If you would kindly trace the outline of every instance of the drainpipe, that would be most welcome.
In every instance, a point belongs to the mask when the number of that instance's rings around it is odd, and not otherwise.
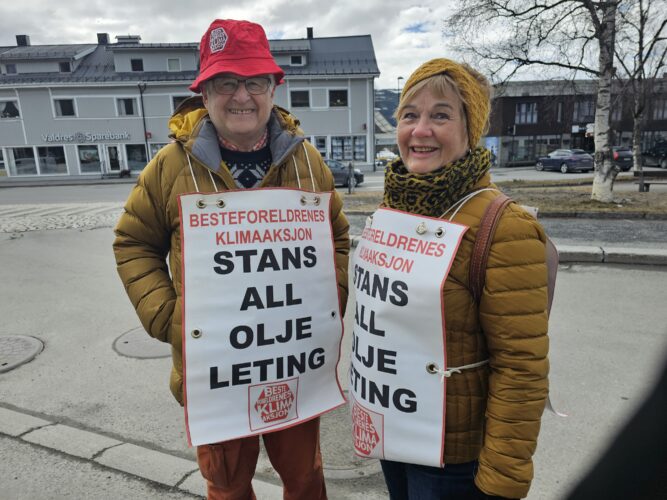
[[[138,86],[140,97],[140,108],[142,119],[144,135],[144,140],[146,151],[147,163],[150,158],[150,151],[148,141],[146,122],[144,108],[143,94],[147,87],[147,83],[143,82],[138,82]]]

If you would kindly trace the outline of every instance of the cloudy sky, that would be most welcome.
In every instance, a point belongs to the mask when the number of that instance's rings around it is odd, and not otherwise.
[[[389,0],[239,0],[214,2],[209,0],[78,0],[1,0],[0,5],[0,46],[16,45],[15,34],[29,34],[32,45],[71,43],[96,43],[96,32],[109,33],[113,42],[116,35],[139,34],[145,43],[168,42],[198,42],[212,20],[218,18],[247,19],[263,25],[270,39],[293,38],[305,38],[307,25],[313,27],[315,37],[371,34],[381,75],[376,82],[376,88],[396,88],[399,75],[405,78],[422,62],[434,57],[456,57],[441,36],[443,20],[451,10],[452,0],[424,0],[417,2]]]

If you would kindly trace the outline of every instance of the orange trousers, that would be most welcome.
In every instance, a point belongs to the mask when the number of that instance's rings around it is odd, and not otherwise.
[[[262,435],[264,445],[271,463],[283,482],[284,500],[327,500],[319,441],[319,417],[309,421],[284,430]],[[197,458],[200,470],[207,482],[208,490],[208,500],[256,500],[251,483],[254,475],[259,453],[259,436],[252,436],[209,445],[197,446]]]

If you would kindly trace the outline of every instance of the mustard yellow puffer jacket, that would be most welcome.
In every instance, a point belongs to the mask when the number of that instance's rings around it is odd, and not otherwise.
[[[171,344],[173,365],[170,381],[171,391],[179,403],[183,404],[182,343],[181,329],[182,317],[182,288],[180,226],[178,194],[197,192],[192,173],[201,192],[215,192],[214,181],[218,191],[238,189],[226,165],[221,160],[217,134],[199,97],[195,97],[181,104],[170,121],[171,137],[176,141],[162,148],[141,173],[115,229],[116,237],[113,247],[120,277],[143,326],[151,336]],[[332,174],[323,162],[320,153],[303,138],[296,119],[284,110],[275,105],[269,123],[269,139],[273,162],[260,186],[300,187],[307,190],[334,191],[331,213],[335,250],[335,263],[341,302],[344,308],[348,295],[348,283],[349,225],[342,211],[342,201],[335,191]],[[191,173],[187,155],[192,165]]]
[[[464,236],[444,287],[444,299],[448,366],[455,367],[490,359],[488,365],[453,374],[447,381],[445,444],[445,463],[461,463],[479,459],[479,468],[475,481],[479,488],[488,494],[512,498],[522,498],[527,495],[533,475],[532,459],[548,392],[548,360],[547,275],[545,259],[545,234],[540,224],[520,206],[511,203],[504,211],[494,237],[489,257],[484,291],[478,307],[471,294],[468,276],[473,247],[482,216],[490,201],[499,194],[495,191],[483,191],[469,200],[452,220],[470,227]],[[488,173],[474,189],[493,187]]]

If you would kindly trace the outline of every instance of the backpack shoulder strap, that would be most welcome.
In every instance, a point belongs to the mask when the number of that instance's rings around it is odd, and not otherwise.
[[[475,302],[479,303],[484,286],[487,263],[494,234],[504,208],[513,200],[503,193],[493,199],[487,208],[481,220],[479,229],[476,236],[469,271],[469,285]]]

